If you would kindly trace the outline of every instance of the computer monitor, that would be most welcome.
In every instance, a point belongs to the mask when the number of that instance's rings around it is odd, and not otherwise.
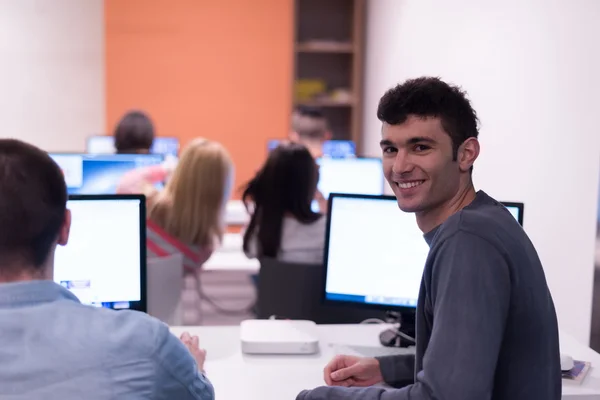
[[[69,241],[66,246],[58,246],[55,254],[54,281],[68,289],[84,304],[115,309],[131,309],[146,312],[147,305],[146,294],[146,223],[145,198],[140,195],[70,195],[67,206],[71,212],[72,218]]]
[[[324,301],[330,303],[349,303],[359,306],[401,311],[414,311],[416,307],[423,270],[429,249],[417,224],[415,214],[399,212],[395,196],[376,196],[332,193],[329,198],[329,206],[324,257],[325,275]]]
[[[106,135],[94,135],[89,137],[87,141],[86,152],[92,154],[113,154],[117,151],[114,146],[114,137]],[[179,139],[172,137],[155,137],[150,153],[154,154],[171,155],[177,158],[179,151]]]
[[[318,189],[327,200],[330,193],[349,193],[375,195],[383,195],[384,179],[382,165],[382,160],[379,158],[324,158],[316,159],[319,166],[319,178]],[[318,211],[318,204],[313,202],[313,210]]]
[[[325,275],[324,297],[326,302],[350,303],[389,310],[412,311],[416,308],[422,275],[429,249],[417,224],[415,214],[400,212],[395,196],[370,196],[366,195],[331,193],[329,199],[329,206],[324,257]],[[518,222],[522,224],[524,204],[504,202],[506,206]]]
[[[501,202],[511,213],[519,223],[522,227],[523,225],[524,203],[512,202]]]
[[[356,146],[353,141],[345,140],[330,140],[323,143],[323,156],[331,158],[348,158],[356,156]],[[274,139],[268,141],[268,150],[269,152],[276,148],[282,141]]]
[[[157,154],[115,154],[101,155],[66,153],[49,153],[50,157],[57,163],[62,170],[66,181],[69,194],[115,194],[119,182],[123,175],[133,169],[141,167],[160,164],[164,161],[164,156]],[[160,189],[163,184],[159,184],[156,188]]]

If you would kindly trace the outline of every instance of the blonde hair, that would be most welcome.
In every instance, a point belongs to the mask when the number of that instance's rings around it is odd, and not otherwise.
[[[213,246],[215,239],[222,240],[225,228],[224,219],[225,205],[231,193],[233,165],[227,150],[220,144],[206,139],[199,138],[192,141],[183,152],[177,166],[163,191],[157,194],[148,206],[148,218],[170,234],[186,244],[204,246]]]

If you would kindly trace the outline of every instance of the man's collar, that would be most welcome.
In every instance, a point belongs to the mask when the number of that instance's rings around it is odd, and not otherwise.
[[[36,280],[32,281],[26,281],[10,283],[0,283],[0,308],[7,308],[11,307],[53,302],[59,300],[69,300],[79,302],[78,298],[65,288],[49,280]]]

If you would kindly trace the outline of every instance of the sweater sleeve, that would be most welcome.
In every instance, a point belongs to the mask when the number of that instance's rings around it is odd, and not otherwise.
[[[157,183],[164,182],[167,178],[169,171],[163,164],[159,165],[154,165],[135,169],[123,175],[117,186],[116,194],[147,194],[150,189],[153,189],[153,185]]]
[[[403,354],[399,355],[376,357],[380,364],[380,369],[385,383],[393,387],[400,388],[414,383],[415,369],[415,354]]]
[[[377,387],[361,388],[323,387],[301,393],[297,399],[304,400],[359,400],[444,400],[448,399],[477,400],[492,399],[494,376],[508,313],[510,298],[510,279],[508,266],[501,252],[493,245],[479,236],[459,231],[440,245],[434,256],[429,297],[433,308],[433,329],[423,360],[423,369],[417,373],[415,384],[399,389],[383,390]]]

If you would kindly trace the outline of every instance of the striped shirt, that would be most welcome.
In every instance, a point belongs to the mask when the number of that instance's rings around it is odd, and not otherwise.
[[[196,272],[210,257],[213,251],[211,248],[205,248],[195,245],[189,245],[182,242],[169,234],[154,222],[149,219],[147,221],[147,258],[155,258],[166,257],[174,254],[181,253],[184,258],[184,268],[186,272]]]
[[[154,222],[148,219],[147,222],[147,258],[158,258],[180,253],[183,255],[184,278],[184,283],[183,290],[181,294],[179,309],[177,313],[181,319],[180,323],[184,325],[200,325],[202,321],[201,316],[200,281],[200,268],[210,257],[213,251],[211,247],[202,248],[201,246],[186,244],[170,235]]]

